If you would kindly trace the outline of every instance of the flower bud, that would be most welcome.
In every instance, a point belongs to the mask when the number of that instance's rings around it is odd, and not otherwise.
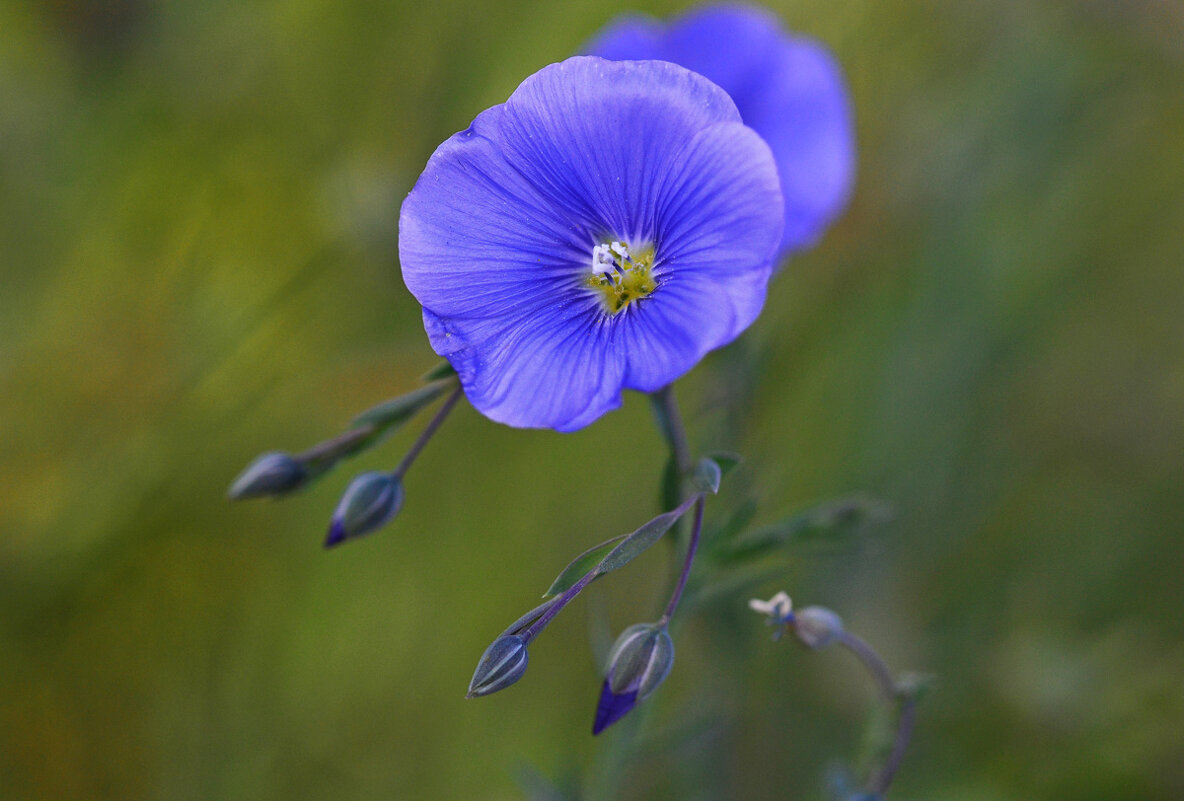
[[[718,493],[722,476],[722,470],[719,464],[709,457],[698,460],[691,473],[691,482],[695,489],[702,492]]]
[[[490,694],[506,688],[518,681],[526,671],[528,660],[528,652],[525,640],[520,635],[504,635],[495,640],[486,650],[480,659],[473,676],[466,697],[476,697]]]
[[[234,481],[228,491],[229,499],[236,500],[253,497],[276,496],[282,495],[299,487],[307,477],[307,469],[285,452],[268,452],[260,455],[246,467]]]
[[[662,683],[671,670],[674,657],[673,643],[664,625],[652,624],[637,624],[626,629],[617,640],[610,653],[604,682],[594,721],[593,734],[598,733],[621,718]]]
[[[331,547],[347,540],[368,534],[381,527],[396,515],[401,508],[405,496],[401,481],[383,472],[366,472],[354,478],[343,495],[333,515],[324,547]]]
[[[828,645],[839,635],[843,633],[843,624],[841,619],[836,613],[829,609],[817,606],[811,606],[795,613],[794,632],[801,642],[813,649],[819,649]]]

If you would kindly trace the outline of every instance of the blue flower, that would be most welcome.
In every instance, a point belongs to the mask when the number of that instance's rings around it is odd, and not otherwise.
[[[509,425],[574,431],[620,405],[622,389],[654,392],[687,372],[709,351],[731,342],[759,315],[781,235],[784,215],[776,167],[766,142],[743,123],[729,95],[701,76],[666,61],[613,62],[578,56],[545,68],[522,83],[506,103],[489,109],[438,148],[401,208],[399,252],[405,284],[420,302],[432,347],[454,365],[470,402],[486,416]]]
[[[755,8],[737,5],[701,7],[666,25],[651,18],[629,14],[611,23],[584,48],[587,53],[610,59],[659,59],[677,63],[712,80],[732,96],[745,123],[763,136],[775,154],[786,204],[781,255],[812,246],[845,206],[852,188],[856,162],[852,114],[846,86],[839,65],[823,46],[809,39],[785,34],[774,16]]]

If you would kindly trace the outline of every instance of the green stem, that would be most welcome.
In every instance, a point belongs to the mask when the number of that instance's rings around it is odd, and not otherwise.
[[[904,693],[885,662],[869,644],[854,634],[844,631],[836,636],[836,642],[854,654],[873,676],[885,702],[899,704],[897,726],[891,751],[880,767],[870,772],[866,785],[867,792],[881,796],[888,790],[901,763],[912,733],[916,716],[916,699],[913,695]]]
[[[417,439],[399,464],[391,473],[392,479],[401,480],[404,475],[447,417],[463,393],[462,387],[458,384],[455,390],[448,397]]]
[[[651,395],[660,431],[667,442],[680,474],[684,474],[689,471],[692,465],[690,448],[679,410],[674,395],[673,384],[664,387]]]
[[[676,609],[686,585],[697,550],[702,526],[704,503],[704,496],[700,494],[695,505],[695,511],[691,534],[686,554],[677,584],[668,603],[665,613],[659,622],[664,626],[669,622]]]

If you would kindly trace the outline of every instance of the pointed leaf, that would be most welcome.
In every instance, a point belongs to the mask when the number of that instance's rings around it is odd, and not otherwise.
[[[454,383],[450,381],[438,381],[380,404],[358,415],[352,422],[352,426],[359,427],[373,425],[384,430],[391,430],[405,422],[424,407],[454,387]]]
[[[649,548],[671,529],[678,520],[701,495],[696,494],[691,496],[678,507],[649,521],[627,536],[607,554],[596,569],[599,575],[610,572],[627,564]]]
[[[368,424],[349,429],[336,437],[321,443],[300,454],[296,457],[305,465],[309,473],[309,478],[318,478],[326,473],[342,459],[355,455],[373,446],[383,437],[383,432],[374,425]]]
[[[558,576],[543,596],[546,600],[564,592],[579,581],[586,574],[598,565],[604,558],[626,535],[620,535],[607,541],[592,547],[575,558]]]

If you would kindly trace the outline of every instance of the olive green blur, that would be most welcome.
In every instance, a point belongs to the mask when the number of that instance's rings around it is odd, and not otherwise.
[[[355,414],[414,387],[436,362],[397,266],[398,207],[436,145],[545,64],[566,58],[625,2],[369,2],[350,0],[6,0],[0,13],[0,799],[217,800],[521,799],[544,780],[583,788],[585,801],[824,799],[827,766],[856,753],[875,687],[845,653],[774,641],[746,599],[786,590],[798,606],[829,606],[894,667],[936,674],[890,799],[938,801],[1174,801],[1184,794],[1184,11],[1168,0],[779,0],[786,25],[830,44],[848,73],[857,114],[860,178],[849,210],[814,250],[793,259],[773,283],[764,314],[738,345],[710,358],[677,388],[696,454],[718,447],[746,456],[706,507],[710,524],[750,495],[760,501],[757,524],[853,491],[888,502],[894,519],[837,544],[786,551],[756,587],[682,605],[672,632],[679,656],[667,681],[630,717],[593,739],[589,732],[602,678],[597,660],[628,625],[658,620],[674,577],[666,544],[591,586],[530,647],[530,668],[518,684],[489,698],[464,699],[478,657],[579,552],[656,514],[665,447],[642,396],[575,435],[506,429],[461,404],[405,477],[406,505],[387,529],[327,551],[321,547],[332,511],[353,474],[394,467],[429,417],[415,418],[386,442],[282,501],[226,499],[229,482],[262,451],[301,451],[340,432]],[[666,16],[682,6],[657,1],[633,7]],[[507,304],[529,286],[507,274]]]

